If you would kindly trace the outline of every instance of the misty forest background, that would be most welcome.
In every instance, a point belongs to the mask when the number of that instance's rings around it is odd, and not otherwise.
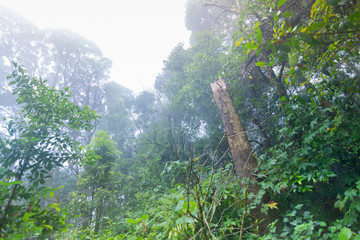
[[[360,3],[355,0],[188,0],[186,7],[185,25],[191,32],[190,47],[186,48],[181,44],[174,46],[155,82],[154,90],[134,94],[131,90],[108,80],[111,62],[93,42],[73,32],[57,29],[40,29],[13,12],[0,7],[0,105],[1,123],[0,154],[0,239],[342,239],[360,239],[360,94]],[[246,133],[258,165],[249,178],[236,175],[225,130],[210,87],[220,76],[224,79]]]

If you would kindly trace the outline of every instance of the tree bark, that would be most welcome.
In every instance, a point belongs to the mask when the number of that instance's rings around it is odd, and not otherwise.
[[[252,150],[243,126],[237,113],[233,102],[227,90],[226,84],[223,79],[219,76],[219,80],[211,84],[211,86],[216,103],[220,112],[224,127],[227,133],[227,138],[233,158],[234,165],[237,176],[241,179],[245,178],[253,178],[252,174],[253,170],[257,167],[257,161],[253,155]]]
[[[227,90],[226,84],[220,76],[219,80],[211,84],[212,91],[222,119],[224,127],[227,133],[227,138],[232,156],[233,156],[234,167],[237,175],[240,180],[245,180],[249,182],[241,181],[242,186],[246,188],[245,191],[253,193],[257,195],[260,189],[259,185],[255,182],[250,182],[250,181],[255,179],[253,172],[257,165],[257,161],[253,154],[253,152],[246,134],[245,129],[237,113],[233,102]],[[267,230],[267,226],[271,221],[269,217],[260,211],[260,206],[258,206],[250,211],[250,215],[254,218],[254,229],[258,228],[258,232],[260,235],[265,234]],[[245,197],[245,210],[248,204],[250,204],[253,200]],[[261,200],[262,203],[266,203],[265,194]]]

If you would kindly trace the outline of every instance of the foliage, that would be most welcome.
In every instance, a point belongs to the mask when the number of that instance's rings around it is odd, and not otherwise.
[[[341,225],[346,221],[333,206],[337,195],[341,196],[346,188],[352,189],[359,177],[357,163],[359,156],[358,148],[358,127],[354,120],[358,114],[359,92],[357,87],[358,77],[357,68],[352,67],[358,60],[358,51],[352,52],[355,40],[353,29],[358,29],[357,22],[352,22],[358,14],[358,4],[350,1],[332,3],[324,1],[314,1],[307,19],[301,19],[297,16],[302,10],[287,11],[297,4],[293,1],[280,1],[276,3],[268,3],[274,9],[279,11],[265,13],[273,16],[273,22],[261,22],[254,24],[250,35],[243,35],[235,44],[236,50],[248,56],[245,64],[254,64],[248,74],[250,79],[261,74],[272,83],[278,98],[274,98],[279,110],[277,110],[281,125],[277,128],[278,132],[270,135],[276,135],[275,144],[259,157],[259,176],[262,180],[260,184],[262,188],[270,193],[271,201],[277,202],[282,217],[277,222],[277,226],[285,225],[282,237],[297,238],[332,238],[338,234],[344,236],[344,226],[351,227],[350,233],[359,231],[357,224]],[[292,204],[304,204],[308,210],[302,221],[292,222],[293,230],[285,229],[288,222],[286,212]],[[350,15],[349,31],[343,32],[339,27],[341,22],[347,22]],[[264,239],[273,239],[275,235],[268,234]],[[357,219],[357,212],[353,211],[352,220]],[[269,27],[272,23],[272,35],[268,34]],[[305,232],[313,227],[318,231]],[[313,221],[312,217],[324,221]],[[351,93],[347,90],[351,88]]]
[[[189,186],[177,184],[168,190],[163,191],[155,190],[137,194],[138,206],[136,211],[130,214],[137,217],[127,218],[125,222],[114,223],[110,229],[114,232],[113,228],[119,228],[121,224],[127,225],[127,230],[122,232],[129,232],[125,239],[187,239],[193,237],[198,237],[202,239],[211,239],[212,236],[224,237],[227,239],[237,239],[242,221],[238,216],[244,211],[240,189],[237,179],[232,172],[231,166],[209,174],[203,181],[196,184],[197,179],[203,174],[207,174],[203,164],[196,164],[192,166],[182,164],[187,169],[189,177],[194,174],[199,174],[193,178],[194,184],[190,184]]]
[[[100,121],[99,128],[107,132],[111,136],[113,140],[117,142],[117,147],[124,155],[131,158],[133,153],[132,144],[134,140],[134,136],[135,128],[134,123],[131,119],[131,111],[134,100],[134,97],[132,91],[114,82],[109,82],[104,85],[105,95],[105,100],[104,104],[107,108],[103,117]]]
[[[1,116],[12,116],[19,110],[18,106],[15,102],[15,97],[11,94],[13,90],[6,78],[7,75],[13,71],[11,62],[19,62],[26,68],[30,76],[40,76],[48,80],[46,85],[62,90],[68,87],[72,93],[70,97],[71,101],[82,107],[87,106],[100,114],[104,114],[105,108],[103,103],[104,97],[103,85],[108,78],[109,69],[111,66],[111,61],[103,56],[99,48],[91,41],[83,37],[76,33],[62,29],[47,29],[41,30],[23,18],[5,8],[1,7],[0,10],[0,75],[0,112]],[[88,144],[94,131],[89,131],[80,133],[76,130],[72,130],[72,136],[76,136],[81,143]],[[97,120],[93,122],[97,125]]]
[[[121,188],[121,172],[116,171],[117,164],[119,163],[119,158],[120,152],[116,150],[116,145],[104,131],[98,131],[86,149],[85,159],[82,162],[84,170],[79,176],[78,185],[78,191],[72,193],[72,199],[70,205],[70,209],[72,216],[81,215],[81,221],[79,224],[77,219],[73,220],[76,227],[80,226],[84,229],[93,229],[95,235],[108,224],[108,221],[115,218],[118,211],[115,207],[115,202],[119,202],[121,198],[118,192]]]
[[[14,216],[20,221],[8,221],[8,230],[19,229],[14,235],[18,237],[44,235],[64,228],[65,214],[72,225],[67,233],[59,232],[56,237],[62,239],[359,239],[360,143],[360,125],[358,120],[360,109],[359,1],[350,0],[280,0],[274,1],[220,0],[208,1],[188,0],[185,25],[192,31],[191,46],[177,45],[164,62],[164,68],[157,78],[154,91],[145,91],[136,95],[115,83],[103,84],[109,64],[96,47],[75,34],[53,31],[47,33],[47,40],[55,44],[49,57],[55,59],[57,86],[65,83],[68,77],[80,80],[70,84],[78,106],[67,101],[68,93],[62,93],[28,77],[19,69],[18,98],[18,102],[23,109],[15,119],[9,120],[8,135],[1,142],[1,153],[7,166],[0,168],[0,174],[5,177],[1,183],[2,202],[10,198],[12,189],[18,193],[11,210],[1,209],[11,215],[16,210],[21,214]],[[253,182],[235,176],[228,144],[224,142],[223,128],[210,88],[210,83],[220,76],[226,81],[258,163]],[[94,112],[78,107],[91,102],[88,97],[97,95],[92,101],[102,115],[97,133],[88,146],[80,166],[71,161],[69,167],[79,180],[76,190],[67,197],[71,200],[68,214],[53,203],[41,208],[37,201],[47,196],[55,199],[53,189],[43,186],[47,174],[54,168],[79,157],[79,152],[74,151],[79,145],[68,136],[69,132],[65,125],[75,129],[88,127],[94,116]],[[76,131],[80,137],[89,138],[93,132]],[[23,49],[14,52],[25,52],[32,47],[24,43]],[[87,93],[83,86],[98,86]],[[87,67],[93,69],[88,73],[83,73]],[[37,222],[46,217],[46,222]]]
[[[81,146],[66,133],[65,129],[87,130],[91,128],[90,122],[97,117],[95,112],[86,108],[82,109],[69,101],[69,93],[50,88],[45,85],[46,81],[28,76],[23,67],[14,64],[15,70],[9,78],[14,78],[10,84],[14,86],[13,93],[17,95],[17,102],[21,107],[21,111],[13,118],[7,119],[7,132],[0,140],[1,172],[1,201],[3,206],[1,210],[1,223],[0,228],[2,236],[21,238],[25,236],[36,236],[43,237],[55,230],[63,230],[66,226],[64,218],[66,213],[59,208],[59,204],[53,203],[41,208],[39,202],[48,195],[52,198],[56,189],[47,188],[43,185],[51,170],[56,167],[61,166],[66,162],[78,160],[81,154]]]
[[[111,222],[108,229],[113,237],[132,239],[233,239],[358,239],[359,226],[356,222],[358,216],[357,185],[359,178],[359,125],[357,121],[359,110],[359,59],[357,30],[359,6],[355,1],[220,1],[189,1],[187,12],[187,25],[192,31],[191,47],[186,49],[181,45],[176,46],[165,62],[165,66],[155,83],[156,93],[143,92],[134,100],[134,112],[139,133],[136,138],[134,165],[127,164],[127,186],[122,190],[129,210],[126,215]],[[233,98],[243,122],[248,129],[247,134],[258,160],[259,167],[255,173],[257,185],[240,185],[233,173],[227,144],[220,144],[222,128],[208,84],[220,74],[228,80]],[[263,219],[254,219],[252,213],[260,208],[268,216]],[[255,195],[246,194],[249,187],[259,188]],[[235,34],[233,21],[239,21]],[[234,38],[232,44],[227,39],[232,33]],[[267,231],[263,232],[264,224],[269,224]],[[216,15],[220,21],[211,22]]]

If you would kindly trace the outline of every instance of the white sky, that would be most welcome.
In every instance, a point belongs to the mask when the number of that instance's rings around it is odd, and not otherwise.
[[[155,78],[160,73],[163,66],[163,62],[178,43],[183,43],[188,46],[190,32],[186,30],[184,21],[186,0],[80,0],[0,0],[0,4],[13,10],[26,18],[40,28],[62,28],[69,29],[96,43],[106,57],[112,60],[113,65],[111,71],[110,79],[137,92],[152,89]]]

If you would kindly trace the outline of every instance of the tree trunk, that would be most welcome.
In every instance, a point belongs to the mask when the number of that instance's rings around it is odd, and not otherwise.
[[[237,176],[241,179],[245,177],[252,179],[252,174],[253,170],[257,167],[257,162],[255,158],[252,153],[252,150],[243,126],[236,111],[235,107],[231,98],[227,90],[224,80],[219,76],[219,80],[211,84],[211,86],[216,103],[220,112],[224,127],[227,133],[227,138],[233,158],[234,165]]]
[[[240,180],[253,180],[256,178],[253,174],[254,169],[257,167],[257,163],[243,126],[237,113],[233,102],[227,90],[224,80],[219,76],[219,80],[211,84],[211,86],[215,100],[221,115],[224,127],[227,133],[227,138],[233,159],[236,174]],[[254,228],[258,227],[258,230],[261,235],[266,233],[266,227],[271,222],[268,216],[260,211],[260,206],[258,206],[251,210],[250,214],[254,219]],[[255,182],[246,182],[242,181],[242,185],[246,187],[247,191],[257,195],[260,189],[258,184]],[[245,204],[249,204],[254,200],[245,198]],[[261,202],[265,203],[266,201],[263,196]],[[261,222],[260,226],[257,222]]]
[[[94,231],[96,235],[99,231],[100,227],[100,221],[102,213],[102,208],[99,206],[96,210],[95,224],[95,228]]]

